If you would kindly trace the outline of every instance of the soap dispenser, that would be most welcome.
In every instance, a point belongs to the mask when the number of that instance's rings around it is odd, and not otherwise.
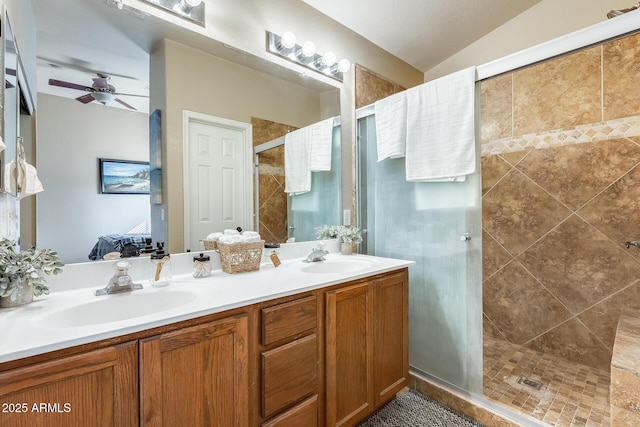
[[[170,254],[164,252],[164,242],[158,240],[156,249],[150,256],[151,265],[150,280],[151,285],[155,287],[161,287],[168,286],[171,281],[171,275]]]

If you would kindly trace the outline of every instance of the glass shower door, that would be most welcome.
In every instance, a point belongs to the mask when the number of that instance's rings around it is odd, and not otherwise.
[[[311,191],[298,195],[288,196],[288,238],[295,238],[297,242],[317,240],[315,229],[324,225],[340,225],[341,211],[341,167],[340,126],[333,127],[331,171],[312,172]]]
[[[417,264],[409,268],[409,321],[410,365],[413,370],[432,376],[470,392],[482,395],[482,304],[481,281],[481,188],[479,164],[476,173],[467,177],[465,182],[413,183],[405,181],[404,159],[388,159],[377,163],[375,125],[375,116],[368,116],[358,120],[359,156],[359,225],[368,231],[361,251],[373,255],[414,260]]]

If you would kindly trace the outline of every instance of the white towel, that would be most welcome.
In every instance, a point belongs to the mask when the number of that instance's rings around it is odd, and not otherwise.
[[[334,118],[332,117],[309,126],[310,138],[310,164],[309,166],[311,171],[331,171],[332,142],[333,140],[333,126]]]
[[[219,238],[218,242],[221,243],[229,244],[238,243],[242,242],[242,236],[238,235],[224,235]]]
[[[211,241],[218,241],[219,239],[223,234],[224,233],[218,232],[214,232],[207,235],[206,240]]]
[[[12,160],[7,166],[5,170],[5,190],[14,193],[18,193],[18,198],[19,200],[38,193],[44,191],[44,189],[37,175],[37,171],[35,167],[25,161],[18,161]]]
[[[406,92],[401,92],[396,94],[375,102],[374,107],[376,130],[378,162],[388,158],[396,158],[405,156],[406,131],[407,123],[407,96]]]
[[[308,133],[308,128],[303,128],[287,133],[285,137],[285,192],[292,194],[301,194],[310,191],[311,187],[310,152]]]
[[[460,180],[459,177],[473,173],[476,167],[474,122],[475,118],[475,67],[471,67],[407,90],[407,132],[406,155],[406,181],[453,180]]]
[[[238,235],[241,233],[236,229],[225,229],[223,232],[224,235]]]

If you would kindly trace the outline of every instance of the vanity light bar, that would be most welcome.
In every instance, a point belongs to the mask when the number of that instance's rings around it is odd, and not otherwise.
[[[311,42],[306,42],[302,45],[297,45],[295,37],[291,32],[286,32],[281,36],[267,30],[267,51],[278,56],[309,69],[318,72],[342,82],[344,77],[344,72],[348,71],[351,65],[349,61],[345,59],[336,62],[336,55],[332,52],[327,52],[322,55],[315,52],[315,45]]]
[[[139,0],[146,3],[147,3],[179,17],[184,18],[203,27],[205,26],[205,3],[201,0]]]

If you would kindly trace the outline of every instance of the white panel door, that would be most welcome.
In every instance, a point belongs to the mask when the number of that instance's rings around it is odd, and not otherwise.
[[[194,251],[203,249],[200,241],[210,233],[240,226],[245,230],[245,215],[247,195],[247,186],[245,174],[246,166],[246,157],[243,131],[213,124],[190,121],[188,135],[188,172],[184,175],[188,177],[188,192],[185,196],[185,203],[189,203],[188,234],[187,249]]]

